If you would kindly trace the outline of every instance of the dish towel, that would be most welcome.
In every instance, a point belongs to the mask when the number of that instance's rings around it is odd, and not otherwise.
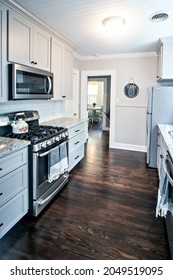
[[[63,174],[68,171],[68,155],[67,142],[64,142],[60,144],[60,170],[61,174]]]
[[[49,169],[48,182],[50,183],[54,180],[58,179],[60,177],[61,173],[60,156],[60,150],[59,146],[56,147],[51,149],[49,156]]]
[[[170,176],[166,171],[163,164],[161,168],[161,179],[159,185],[157,201],[156,212],[156,217],[158,216],[165,217],[166,219],[167,212],[170,211],[173,216],[173,181]]]

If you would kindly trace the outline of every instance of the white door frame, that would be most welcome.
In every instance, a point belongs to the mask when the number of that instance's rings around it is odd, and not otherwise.
[[[93,76],[111,76],[111,84],[110,103],[110,123],[109,142],[109,147],[112,148],[116,145],[114,145],[115,139],[115,119],[116,99],[116,70],[111,70],[113,69],[109,70],[91,70],[81,71],[81,105],[80,116],[82,119],[86,119],[88,118],[87,111],[87,104],[88,84],[88,77]]]

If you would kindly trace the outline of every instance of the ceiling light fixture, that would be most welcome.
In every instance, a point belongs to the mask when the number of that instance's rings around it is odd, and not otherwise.
[[[112,17],[105,18],[102,23],[103,23],[103,24],[107,30],[111,31],[115,31],[118,28],[124,25],[125,23],[125,19],[121,17],[117,16],[116,17],[112,16]]]

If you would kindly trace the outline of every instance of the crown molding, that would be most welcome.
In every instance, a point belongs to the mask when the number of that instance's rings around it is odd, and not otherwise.
[[[126,53],[105,55],[91,56],[82,56],[75,52],[74,53],[74,57],[78,59],[79,60],[96,60],[113,59],[113,58],[116,59],[128,58],[151,57],[157,57],[157,53],[155,52],[147,52],[131,53]]]

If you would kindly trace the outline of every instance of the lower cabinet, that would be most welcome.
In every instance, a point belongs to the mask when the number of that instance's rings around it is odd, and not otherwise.
[[[28,211],[28,147],[27,147],[11,154],[0,159],[0,238],[12,228]]]
[[[0,238],[12,228],[27,212],[28,210],[28,189],[25,189],[14,197],[0,208]]]
[[[69,142],[68,146],[69,152],[69,171],[71,171],[79,162],[84,156],[84,145],[86,141],[85,122],[83,122],[77,125],[76,125],[68,130],[69,136]]]

